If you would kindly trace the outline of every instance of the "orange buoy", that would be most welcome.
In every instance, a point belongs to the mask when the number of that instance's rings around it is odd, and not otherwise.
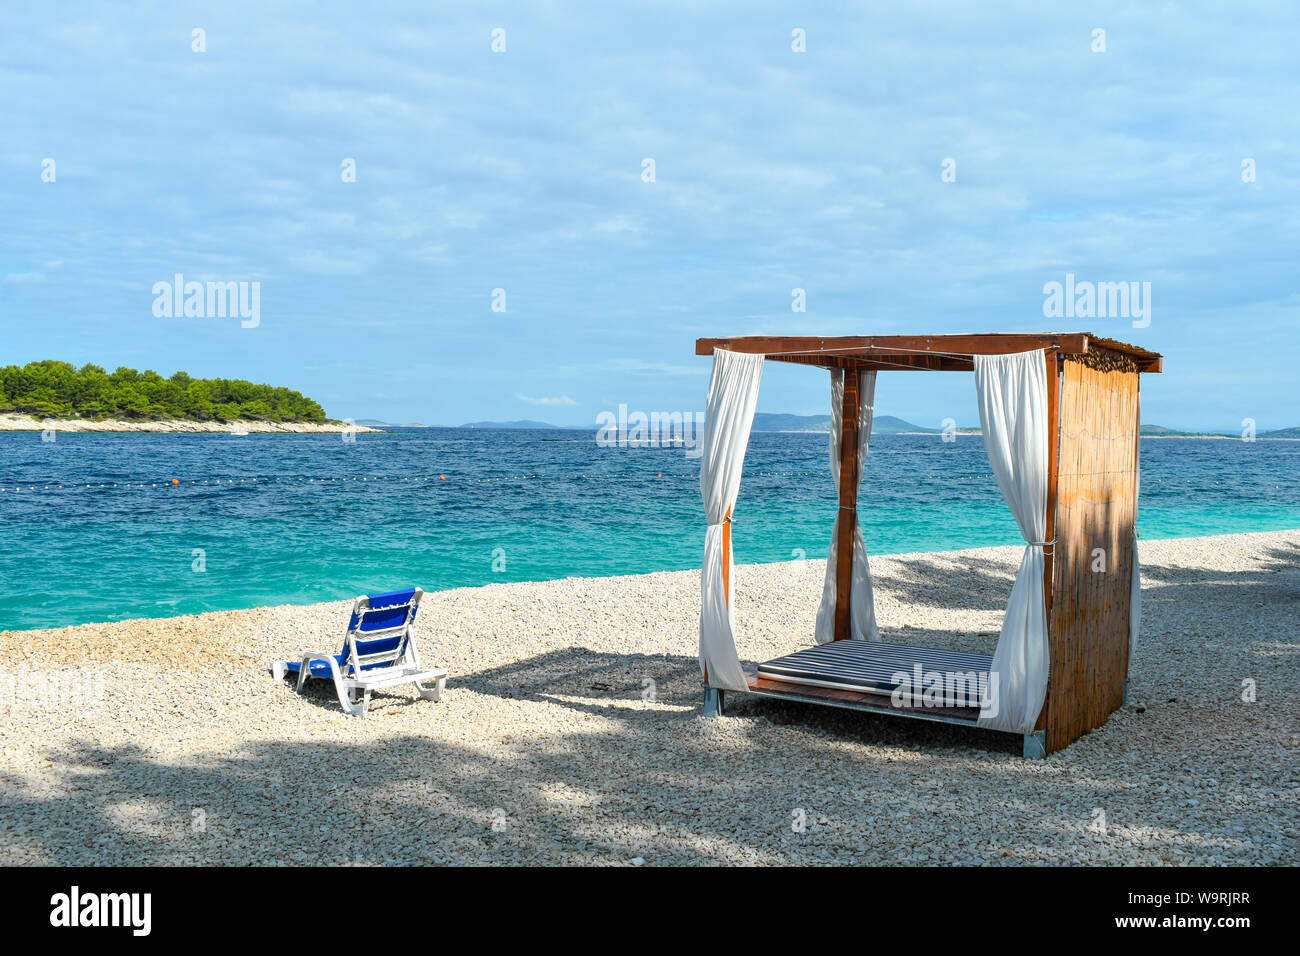
[[[658,473],[657,477],[662,478],[662,473]]]
[[[173,486],[174,485],[179,485],[180,483],[178,479],[173,478],[171,482]]]
[[[440,480],[444,481],[446,480],[446,476],[440,473],[439,478]]]

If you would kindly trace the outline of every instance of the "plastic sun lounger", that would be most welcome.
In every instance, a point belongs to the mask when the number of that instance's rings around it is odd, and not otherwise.
[[[358,597],[354,603],[342,651],[337,654],[306,652],[296,661],[272,662],[271,669],[277,680],[292,672],[298,675],[296,690],[300,693],[308,678],[332,679],[343,711],[353,716],[364,716],[368,709],[372,690],[413,683],[422,699],[440,701],[448,672],[443,668],[424,668],[411,632],[413,623],[423,591],[419,588],[402,591]]]

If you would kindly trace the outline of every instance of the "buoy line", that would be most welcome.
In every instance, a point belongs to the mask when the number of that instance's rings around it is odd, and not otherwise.
[[[455,485],[480,485],[543,480],[617,482],[676,480],[698,481],[698,473],[656,473],[605,475],[585,473],[562,475],[546,475],[534,473],[502,476],[449,477],[445,474],[418,476],[375,475],[371,476],[336,476],[276,475],[213,477],[187,482],[177,478],[148,482],[77,482],[20,484],[0,486],[0,492],[68,491],[163,488],[171,489],[249,484],[335,484],[376,482],[385,483],[449,483]],[[760,471],[747,474],[748,479],[831,479],[828,471]],[[936,475],[935,480],[937,488],[948,482],[977,481],[995,484],[993,474]]]
[[[461,477],[439,474],[416,476],[381,475],[361,476],[258,475],[250,476],[211,477],[187,482],[177,478],[148,482],[77,482],[20,484],[0,486],[0,492],[75,491],[93,490],[165,488],[171,489],[207,486],[231,486],[243,484],[334,484],[375,482],[392,483],[422,483],[437,482],[455,485],[480,485],[543,480],[556,481],[595,481],[600,483],[669,480],[699,481],[698,472],[680,473],[648,473],[605,475],[587,473],[546,475],[535,473],[512,475]],[[759,471],[746,473],[746,479],[791,479],[832,480],[829,471],[800,470],[796,471]],[[933,475],[935,489],[951,482],[977,481],[996,485],[992,472],[954,475]],[[1078,473],[1074,476],[1111,474],[1104,472]],[[1161,483],[1164,479],[1152,476],[1146,480]]]

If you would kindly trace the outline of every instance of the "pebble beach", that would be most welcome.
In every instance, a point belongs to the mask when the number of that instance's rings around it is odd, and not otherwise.
[[[729,698],[726,717],[704,721],[697,654],[698,571],[495,585],[427,593],[415,629],[424,659],[451,671],[441,703],[421,701],[409,687],[376,694],[366,718],[347,717],[327,682],[314,681],[302,697],[268,673],[268,662],[306,650],[338,651],[350,604],[337,602],[0,633],[0,865],[417,864],[779,865],[870,864],[1296,865],[1300,860],[1300,530],[1142,541],[1144,618],[1127,704],[1103,726],[1043,761],[1022,760],[1018,736],[741,696]],[[991,653],[1022,548],[1006,547],[872,557],[878,615],[884,640]],[[825,561],[738,566],[736,592],[741,660],[761,661],[810,644]]]

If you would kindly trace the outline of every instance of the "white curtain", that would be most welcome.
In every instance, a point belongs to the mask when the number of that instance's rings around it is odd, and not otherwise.
[[[851,638],[860,640],[879,641],[880,637],[874,612],[874,599],[869,566],[860,522],[855,511],[854,545],[850,598]],[[832,532],[822,599],[816,618],[815,637],[820,645],[834,640],[834,622],[837,597],[837,559],[839,532],[839,514],[837,510]],[[859,372],[858,463],[857,480],[860,481],[867,456],[873,417],[876,370]],[[831,394],[832,416],[830,439],[830,463],[837,494],[839,489],[844,370],[831,369]]]
[[[734,583],[734,563],[730,548],[724,548],[724,534],[739,492],[742,470],[760,384],[764,356],[715,349],[707,402],[701,466],[701,489],[708,523],[702,566],[700,636],[699,654],[702,671],[710,687],[743,691],[748,687],[736,652],[731,587]]]
[[[1130,673],[1138,641],[1141,620],[1142,604],[1138,538],[1136,524],[1137,520],[1138,498],[1140,490],[1140,419],[1139,420],[1137,441],[1139,445],[1139,450],[1135,458],[1134,526],[1131,587],[1129,640],[1130,646],[1129,657]]]
[[[984,441],[993,472],[1027,544],[1006,609],[1004,621],[992,664],[990,693],[983,703],[979,726],[1025,734],[1032,733],[1045,698],[1049,667],[1049,650],[1044,592],[1044,565],[1049,435],[1045,351],[1035,350],[1031,352],[974,357],[975,380]]]

